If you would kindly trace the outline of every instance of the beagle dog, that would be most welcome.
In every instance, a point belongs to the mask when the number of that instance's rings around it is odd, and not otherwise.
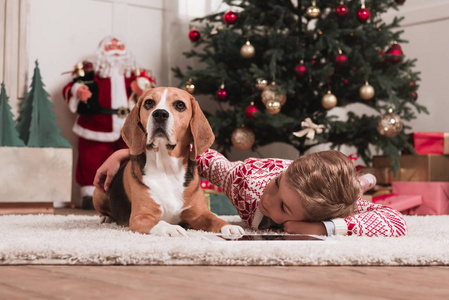
[[[196,156],[209,148],[214,140],[214,134],[207,120],[196,101],[188,92],[175,88],[158,87],[145,92],[127,117],[121,132],[123,138],[129,148],[131,157],[129,162],[121,167],[112,181],[108,194],[96,189],[93,196],[94,207],[105,220],[129,227],[134,232],[164,236],[187,236],[186,230],[179,225],[189,225],[194,229],[219,233],[229,237],[241,236],[245,231],[239,226],[231,225],[219,218],[209,210],[204,194],[200,186],[200,179],[196,164]]]

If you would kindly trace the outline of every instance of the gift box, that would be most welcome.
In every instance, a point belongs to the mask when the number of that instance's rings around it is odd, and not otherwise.
[[[449,133],[441,132],[414,132],[412,136],[413,138],[413,144],[415,149],[418,154],[449,154]]]
[[[375,185],[373,188],[367,191],[361,196],[362,200],[372,202],[372,199],[375,197],[391,194],[392,193],[391,184],[390,186],[380,185]]]
[[[419,206],[410,210],[409,214],[426,215],[436,215],[449,214],[449,182],[392,182],[392,189],[393,193],[401,195],[422,195],[422,204]]]
[[[426,155],[404,155],[399,157],[400,169],[395,174],[391,173],[391,181],[430,181],[434,182],[445,181],[449,181],[449,155],[442,155],[428,154]],[[373,156],[373,168],[390,168],[391,165],[386,156]]]
[[[414,209],[422,204],[423,200],[421,195],[407,195],[390,194],[386,195],[378,196],[372,198],[372,203],[379,204],[390,207],[405,214],[409,214]]]

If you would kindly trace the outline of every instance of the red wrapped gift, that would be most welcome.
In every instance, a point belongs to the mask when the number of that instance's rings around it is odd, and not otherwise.
[[[407,214],[413,209],[422,204],[422,195],[406,195],[390,194],[379,196],[372,198],[372,203],[379,204],[390,207],[394,209],[403,213]]]
[[[413,132],[414,147],[418,154],[449,154],[449,133],[441,132]]]
[[[422,204],[419,206],[410,210],[409,214],[426,215],[438,215],[449,214],[449,182],[392,182],[392,192],[401,195],[422,195]]]

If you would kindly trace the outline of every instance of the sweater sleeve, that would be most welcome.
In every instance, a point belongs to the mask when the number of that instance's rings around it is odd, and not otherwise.
[[[332,220],[334,223],[336,228],[335,230],[336,234],[345,235],[350,235],[374,237],[380,236],[387,237],[396,237],[405,236],[408,231],[406,222],[402,215],[397,211],[389,207],[373,203],[359,199],[357,203],[356,215],[342,219],[336,219]]]
[[[205,178],[215,185],[222,189],[225,195],[226,195],[232,200],[231,196],[232,184],[239,170],[242,168],[243,164],[241,161],[231,162],[225,157],[223,155],[212,149],[209,149],[197,157],[197,160],[199,175]]]

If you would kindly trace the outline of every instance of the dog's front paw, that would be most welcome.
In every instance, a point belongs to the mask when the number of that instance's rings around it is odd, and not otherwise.
[[[235,225],[226,225],[221,228],[221,233],[224,238],[237,238],[241,237],[244,233],[244,229],[242,227]]]
[[[151,234],[159,236],[180,237],[184,236],[184,237],[188,236],[186,230],[180,226],[178,225],[173,225],[168,223],[164,221],[160,221],[151,229],[150,234]]]

